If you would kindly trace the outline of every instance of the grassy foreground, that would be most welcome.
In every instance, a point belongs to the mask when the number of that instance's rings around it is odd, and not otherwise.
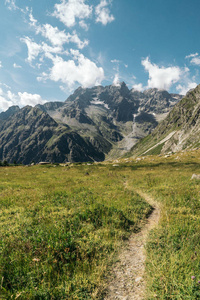
[[[133,167],[114,167],[110,165],[90,165],[84,164],[67,167],[54,166],[12,167],[0,167],[0,229],[0,299],[102,299],[106,271],[112,260],[113,256],[120,247],[123,240],[128,238],[130,232],[136,231],[141,221],[151,212],[152,208],[135,193],[126,189],[125,184],[132,171]]]
[[[131,179],[132,186],[136,187],[151,194],[161,206],[161,219],[158,227],[151,232],[147,246],[147,259],[146,263],[147,281],[147,299],[150,300],[156,299],[163,300],[171,299],[175,300],[193,300],[200,299],[200,180],[191,180],[192,174],[200,174],[200,151],[190,151],[192,152],[180,153],[166,157],[150,156],[139,162],[140,166]]]
[[[131,232],[137,231],[142,221],[150,213],[152,208],[139,197],[133,190],[139,189],[152,195],[161,205],[161,219],[158,227],[151,232],[147,246],[147,260],[146,264],[147,278],[147,299],[176,300],[193,300],[200,299],[200,180],[191,180],[192,174],[200,174],[200,151],[176,154],[166,157],[151,156],[136,160],[130,158],[121,160],[116,163],[109,163],[94,165],[75,165],[70,167],[52,166],[16,167],[0,167],[0,192],[1,196],[0,205],[0,299],[57,299],[103,299],[106,272],[112,261],[114,255],[119,250],[123,240],[127,238]]]

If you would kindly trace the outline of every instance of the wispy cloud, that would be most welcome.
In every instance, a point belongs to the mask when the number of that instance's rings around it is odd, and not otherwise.
[[[26,12],[26,8],[25,10],[16,5],[16,0],[5,0],[5,5],[7,5],[8,9],[11,10],[18,10],[24,13]]]
[[[16,6],[16,1],[14,0],[5,0],[5,4],[7,4],[9,9],[11,10],[15,10],[19,7]]]
[[[120,62],[120,60],[114,59],[110,61],[112,62],[110,63],[115,63],[119,64]]]
[[[199,55],[198,53],[193,53],[195,54],[191,54],[185,57],[186,59],[195,57]]]
[[[120,86],[120,80],[119,73],[116,73],[114,77],[112,85],[113,84],[115,86]]]
[[[89,25],[87,24],[86,23],[84,20],[83,20],[79,21],[80,28],[81,27],[86,31],[90,30],[89,29]]]
[[[19,69],[23,67],[19,65],[18,65],[15,63],[13,65],[14,68]]]
[[[190,62],[195,65],[200,66],[200,56],[196,57],[193,57]]]
[[[199,53],[193,53],[195,54],[191,54],[185,57],[187,59],[191,59],[190,62],[191,64],[195,65],[200,66],[200,58]]]
[[[42,50],[42,46],[34,42],[31,38],[27,37],[22,38],[20,40],[26,44],[28,49],[28,56],[27,60],[29,63],[33,63],[32,62],[36,57],[38,57],[39,54]]]
[[[115,72],[114,78],[112,84],[115,86],[120,86],[120,75],[119,68],[121,61],[117,59],[114,59],[110,61],[112,62],[110,63],[114,64],[114,68],[113,69]]]
[[[34,40],[29,37],[26,36],[26,37],[19,39],[27,45],[28,53],[27,61],[29,62],[32,67],[34,67],[32,64],[32,63],[38,56],[41,63],[44,61],[44,58],[47,58],[53,61],[54,55],[60,54],[64,55],[63,54],[67,55],[69,54],[68,51],[64,51],[62,47],[58,46],[50,46],[44,42],[43,42],[40,44],[34,42]],[[39,63],[39,65],[37,64],[39,67],[40,65]]]
[[[196,82],[192,82],[190,81],[185,84],[179,84],[176,88],[176,89],[181,95],[185,95],[189,90],[194,89],[197,85],[197,83]]]
[[[57,46],[62,46],[66,43],[75,43],[79,49],[82,49],[89,44],[88,40],[81,41],[77,34],[75,30],[74,30],[71,35],[70,33],[66,33],[65,30],[60,31],[57,27],[53,27],[52,25],[48,24],[40,25],[37,20],[33,17],[32,12],[29,15],[29,20],[30,20],[29,24],[35,29],[36,34],[40,34],[51,42],[52,45]]]

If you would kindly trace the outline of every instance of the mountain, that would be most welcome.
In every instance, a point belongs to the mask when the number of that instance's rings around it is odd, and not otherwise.
[[[5,112],[0,114],[0,160],[15,161],[27,164],[33,161],[37,162],[42,161],[60,162],[93,161],[101,161],[107,158],[117,157],[129,151],[134,144],[141,138],[147,135],[157,126],[158,122],[164,118],[175,104],[181,99],[180,95],[171,95],[166,91],[155,89],[149,89],[143,93],[133,90],[129,90],[125,83],[123,82],[117,86],[112,85],[104,87],[98,86],[91,88],[79,88],[64,102],[49,102],[42,105],[36,105],[34,108],[27,106],[21,109],[15,106],[10,108]]]
[[[196,88],[188,92],[184,98],[178,103],[174,107],[165,119],[157,126],[153,132],[133,147],[130,153],[131,155],[160,154],[164,154],[170,152],[176,152],[187,149],[192,149],[200,147],[200,84]]]
[[[99,143],[99,148],[103,144],[102,150],[106,155],[106,157],[115,157],[121,155],[130,150],[133,145],[141,138],[149,134],[168,113],[171,109],[183,96],[176,94],[171,95],[166,91],[155,89],[150,89],[142,93],[133,89],[129,90],[126,84],[123,82],[117,86],[112,85],[104,87],[98,86],[91,88],[79,88],[65,101],[63,105],[56,109],[50,108],[46,110],[45,106],[39,108],[45,109],[46,112],[59,123],[68,124],[73,130],[78,131],[80,135],[88,138],[93,145]]]
[[[13,115],[20,110],[19,106],[13,106],[9,107],[7,111],[3,112],[0,113],[0,120],[5,120],[9,118],[9,117]]]
[[[27,165],[33,161],[37,162],[42,161],[56,162],[79,161],[85,161],[102,160],[106,157],[103,152],[96,149],[90,142],[83,139],[78,133],[71,131],[67,125],[60,125],[46,113],[35,107],[26,106],[14,115],[7,119],[4,123],[0,125],[0,156],[1,160],[6,160],[9,162],[17,161]]]
[[[145,91],[144,90],[143,97],[145,98],[141,98],[141,102],[142,110],[146,111],[147,112],[153,112],[157,114],[159,114],[168,113],[170,108],[174,106],[177,101],[177,100],[181,100],[182,96],[181,95],[171,94],[164,90],[159,90],[155,88],[151,89],[149,89]]]

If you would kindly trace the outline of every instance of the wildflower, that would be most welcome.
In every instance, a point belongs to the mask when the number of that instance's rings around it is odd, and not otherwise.
[[[191,276],[191,278],[193,281],[196,277],[195,276]]]

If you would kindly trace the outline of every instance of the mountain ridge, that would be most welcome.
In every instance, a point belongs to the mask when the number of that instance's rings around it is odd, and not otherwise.
[[[129,90],[126,84],[123,82],[118,86],[111,85],[106,87],[100,86],[96,86],[92,88],[84,88],[80,87],[63,102],[48,102],[42,105],[40,104],[33,107],[28,106],[21,109],[18,107],[12,107],[6,112],[0,114],[0,160],[15,161],[27,164],[33,161],[47,160],[52,162],[101,161],[106,158],[119,156],[127,152],[140,138],[145,136],[157,126],[159,120],[165,117],[173,105],[181,99],[180,95],[172,95],[165,91],[154,89],[150,89],[142,93],[134,90]]]
[[[176,152],[188,149],[192,149],[196,148],[200,146],[200,84],[196,88],[188,92],[184,98],[178,103],[174,107],[169,113],[167,117],[153,130],[151,134],[142,140],[137,144],[132,149],[130,154],[138,155],[149,154],[165,154],[169,152]]]

